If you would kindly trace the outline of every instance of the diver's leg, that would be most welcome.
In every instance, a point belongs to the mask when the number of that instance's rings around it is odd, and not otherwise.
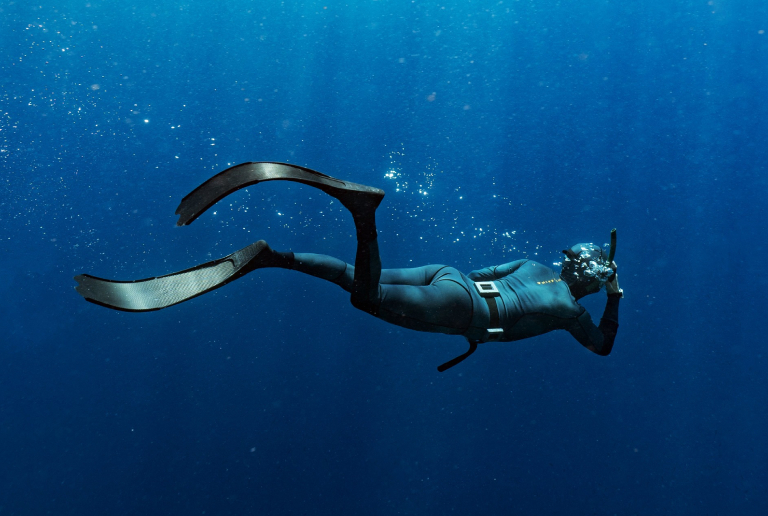
[[[426,286],[430,284],[435,276],[435,271],[443,267],[442,265],[429,265],[420,267],[391,269],[382,269],[380,284],[385,285],[401,285]]]
[[[336,284],[342,287],[346,292],[352,292],[354,273],[354,267],[339,259],[326,255],[311,253],[291,253],[293,256],[293,261],[289,267],[284,267],[304,273]]]
[[[380,288],[379,283],[381,275],[381,266],[375,221],[375,213],[376,205],[365,209],[359,209],[353,216],[356,228],[357,240],[357,246],[353,279],[353,287],[351,293],[351,303],[357,308],[372,314],[376,315],[377,309],[380,299]]]
[[[360,308],[385,321],[414,330],[450,334],[463,334],[470,325],[472,314],[472,298],[459,272],[455,269],[441,265],[428,265],[423,267],[404,269],[385,269],[380,271],[380,281],[375,290],[375,298],[363,298],[371,301],[375,310]],[[357,273],[357,267],[331,256],[309,253],[294,253],[293,264],[289,268],[335,283],[354,295],[357,280],[362,276]]]
[[[298,271],[337,284],[346,291],[351,293],[354,284],[355,266],[331,256],[312,253],[278,253],[286,256],[290,254],[294,257],[289,265],[284,265],[280,267]],[[401,285],[424,286],[429,285],[433,276],[430,272],[434,266],[426,266],[417,268],[397,269],[382,269],[379,284],[384,285]]]
[[[450,334],[464,334],[471,324],[473,305],[471,296],[460,274],[456,269],[440,265],[429,265],[421,268],[392,270],[392,279],[405,280],[408,284],[381,284],[380,289],[381,293],[377,307],[377,317],[388,322],[414,330]]]

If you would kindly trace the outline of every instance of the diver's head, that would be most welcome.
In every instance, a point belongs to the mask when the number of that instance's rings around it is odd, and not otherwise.
[[[597,293],[607,281],[611,279],[614,273],[608,262],[608,254],[600,247],[590,243],[584,243],[575,245],[569,249],[562,251],[566,256],[563,262],[560,278],[568,285],[574,298],[579,299],[590,294]]]

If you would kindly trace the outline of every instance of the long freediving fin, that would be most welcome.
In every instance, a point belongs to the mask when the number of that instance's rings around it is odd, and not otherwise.
[[[258,268],[260,264],[259,257],[264,250],[271,251],[265,241],[261,240],[225,257],[198,265],[189,269],[167,275],[131,281],[119,281],[104,279],[85,274],[74,277],[78,284],[76,289],[87,301],[116,310],[135,312],[154,311],[183,302],[218,288]]]
[[[209,208],[228,195],[242,188],[262,182],[274,180],[286,180],[305,184],[322,190],[340,201],[355,216],[362,211],[376,209],[384,196],[384,192],[377,188],[339,180],[307,168],[283,163],[269,162],[250,162],[234,166],[219,173],[208,180],[184,197],[176,211],[179,216],[178,226],[188,225]]]

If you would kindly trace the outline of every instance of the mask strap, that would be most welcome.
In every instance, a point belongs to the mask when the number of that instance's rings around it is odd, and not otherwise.
[[[576,253],[571,249],[561,251],[570,259],[576,261],[579,259],[579,255]]]

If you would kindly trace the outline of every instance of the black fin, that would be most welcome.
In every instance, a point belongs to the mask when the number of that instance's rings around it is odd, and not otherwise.
[[[186,270],[162,276],[130,281],[119,281],[104,279],[85,274],[79,275],[74,278],[78,283],[77,292],[90,302],[116,310],[135,312],[154,311],[183,302],[218,288],[262,266],[260,254],[265,250],[272,252],[266,242],[261,240],[222,258],[201,264]]]
[[[184,197],[176,211],[179,216],[178,226],[189,224],[224,197],[242,188],[262,182],[273,180],[285,180],[297,182],[318,188],[339,200],[354,216],[371,214],[375,211],[384,196],[384,192],[377,188],[339,180],[304,167],[282,163],[268,162],[251,162],[238,165],[225,170],[208,180]]]

